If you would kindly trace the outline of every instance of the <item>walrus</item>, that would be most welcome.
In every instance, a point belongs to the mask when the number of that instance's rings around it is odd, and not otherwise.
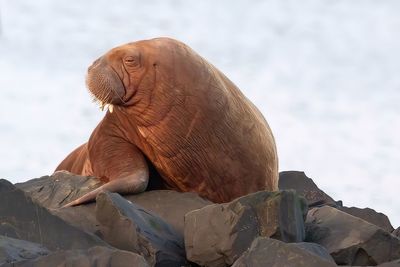
[[[123,194],[135,194],[145,191],[149,181],[149,165],[155,169],[161,178],[165,188],[185,192],[196,192],[202,197],[217,203],[228,202],[238,197],[254,192],[264,190],[277,191],[278,171],[278,159],[275,141],[269,125],[261,113],[224,74],[182,42],[168,38],[157,38],[129,43],[112,49],[96,60],[88,69],[86,83],[90,93],[101,108],[108,107],[106,114],[90,136],[88,142],[78,147],[61,162],[55,171],[64,170],[81,175],[97,177],[104,182],[102,186],[71,202],[65,206],[77,205],[93,200],[100,191],[106,190]]]

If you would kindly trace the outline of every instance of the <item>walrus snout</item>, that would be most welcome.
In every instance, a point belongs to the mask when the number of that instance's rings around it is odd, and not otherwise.
[[[121,80],[116,72],[107,62],[107,61],[102,57],[94,61],[90,67],[89,65],[86,82],[89,91],[93,97],[95,102],[99,102],[102,108],[106,104],[120,105],[124,103],[123,98],[125,94],[125,89],[123,84]]]

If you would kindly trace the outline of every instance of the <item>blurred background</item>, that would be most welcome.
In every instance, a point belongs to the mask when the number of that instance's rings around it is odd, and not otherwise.
[[[161,36],[173,37],[186,43],[224,72],[260,109],[268,121],[276,138],[280,160],[280,170],[302,170],[336,200],[343,199],[346,206],[371,207],[388,215],[395,227],[400,225],[400,201],[398,196],[400,185],[400,15],[400,1],[346,0],[311,0],[215,1],[211,0],[105,1],[0,0],[0,177],[16,182],[51,174],[60,161],[77,146],[86,141],[94,128],[104,115],[91,101],[85,87],[85,72],[92,61],[112,47],[128,42]]]

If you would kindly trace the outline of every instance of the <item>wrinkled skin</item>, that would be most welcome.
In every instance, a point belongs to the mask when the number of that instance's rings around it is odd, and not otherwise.
[[[108,111],[87,142],[75,150],[55,170],[65,170],[82,175],[92,175],[106,182],[103,186],[77,200],[70,202],[69,206],[83,203],[94,199],[99,191],[106,190],[122,193],[139,193],[145,190],[149,180],[149,161],[155,168],[164,181],[165,188],[184,192],[193,191],[214,202],[227,202],[242,195],[261,190],[277,191],[278,163],[275,142],[269,126],[259,111],[226,76],[183,43],[167,38],[159,38],[127,44],[113,49],[97,60],[88,68],[87,83],[89,90],[96,100],[114,105],[113,112]]]

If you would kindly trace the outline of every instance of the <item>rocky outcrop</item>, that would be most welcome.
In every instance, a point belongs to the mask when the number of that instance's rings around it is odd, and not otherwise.
[[[294,267],[333,267],[337,266],[331,258],[326,259],[326,251],[321,253],[324,249],[313,244],[299,245],[295,243],[290,244],[269,238],[259,237],[253,241],[251,246],[231,267],[262,267],[271,266]],[[320,257],[320,253],[324,254],[324,256]]]
[[[286,242],[301,242],[304,238],[304,212],[307,210],[304,199],[298,197],[294,191],[283,191],[281,192],[260,192],[239,198],[227,204],[216,204],[207,206],[201,209],[190,212],[185,216],[185,229],[184,233],[187,258],[192,261],[200,265],[214,267],[230,265],[249,247],[253,240],[259,236],[270,237],[282,240]]]
[[[151,266],[182,266],[186,264],[183,236],[179,235],[171,226],[158,216],[132,203],[115,193],[102,192],[97,196],[96,217],[100,225],[101,232],[104,240],[116,248],[134,252],[142,255]]]
[[[0,181],[0,266],[158,266],[230,266],[291,266],[302,267],[347,265],[392,267],[399,266],[400,250],[399,228],[394,231],[387,216],[371,209],[346,208],[321,191],[303,172],[282,172],[280,184],[281,192],[258,192],[236,199],[229,203],[215,204],[201,198],[194,193],[183,193],[167,190],[156,190],[134,195],[121,196],[117,194],[104,192],[99,195],[97,201],[74,207],[60,208],[67,203],[99,186],[98,180],[92,177],[77,176],[66,172],[58,172],[53,175],[31,180],[15,186],[4,180]],[[308,202],[312,207],[307,207]]]
[[[326,205],[325,207],[311,209],[307,217],[307,241],[318,243],[326,248],[334,258],[337,264],[342,265],[359,265],[364,266],[371,265],[375,265],[400,258],[400,240],[381,228],[376,226],[361,219],[348,214]]]
[[[279,190],[294,190],[301,196],[305,198],[309,207],[315,207],[327,205],[336,207],[337,206],[341,206],[323,191],[317,187],[313,180],[306,176],[304,172],[294,171],[285,171],[279,173]]]

